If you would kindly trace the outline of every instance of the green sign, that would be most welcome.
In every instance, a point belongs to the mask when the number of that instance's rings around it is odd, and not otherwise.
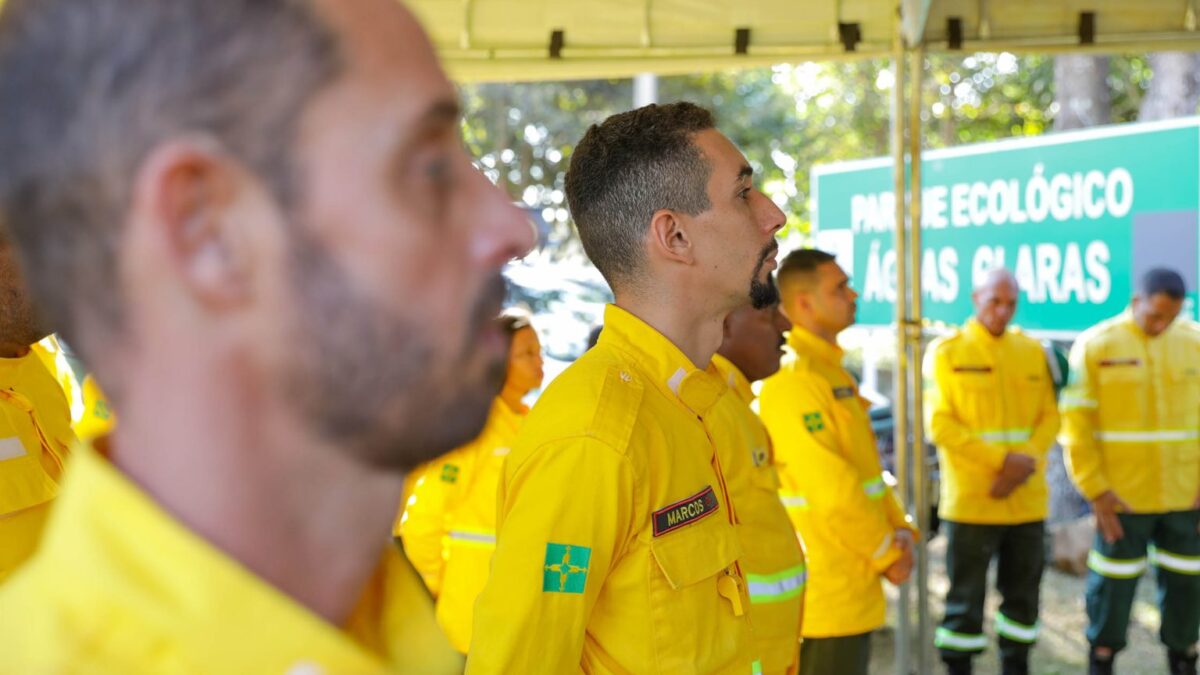
[[[1131,124],[928,152],[922,161],[922,262],[923,316],[957,325],[972,314],[971,289],[994,266],[1005,266],[1015,274],[1022,291],[1016,322],[1027,329],[1052,334],[1072,334],[1124,310],[1131,296],[1134,278],[1152,267],[1163,266],[1179,270],[1189,288],[1188,313],[1195,319],[1195,294],[1200,260],[1200,118],[1157,123]],[[860,294],[858,319],[861,325],[892,325],[896,295],[894,236],[895,211],[891,160],[883,158],[814,167],[813,175],[816,245],[836,254]]]

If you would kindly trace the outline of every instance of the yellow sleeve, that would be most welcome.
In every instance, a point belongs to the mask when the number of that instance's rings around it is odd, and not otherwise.
[[[840,446],[840,435],[835,425],[832,397],[807,379],[793,378],[776,382],[762,391],[761,413],[789,474],[801,489],[812,519],[837,525],[829,528],[830,535],[839,538],[845,547],[871,563],[881,573],[900,557],[900,551],[894,544],[894,526],[888,509],[900,509],[886,489],[878,501],[869,498],[866,483],[876,481],[878,476],[865,481]]]
[[[1063,390],[1061,402],[1062,428],[1059,441],[1063,444],[1067,470],[1072,480],[1086,499],[1092,500],[1111,488],[1103,470],[1103,463],[1094,435],[1098,427],[1098,415],[1099,401],[1096,390],[1094,366],[1088,356],[1086,340],[1077,340],[1070,352],[1070,373],[1068,386]]]
[[[994,471],[999,472],[1009,451],[1004,447],[988,443],[982,440],[961,421],[949,396],[944,394],[954,387],[953,370],[945,351],[940,343],[927,352],[923,366],[926,383],[924,394],[924,403],[926,430],[930,438],[942,451],[972,462],[979,463]]]
[[[635,489],[627,459],[596,439],[580,437],[541,446],[516,466],[508,466],[500,490],[497,541],[490,578],[476,605],[467,672],[473,675],[519,673],[579,673],[588,620],[610,569],[633,537]]]
[[[1038,418],[1034,425],[1029,444],[1029,454],[1036,457],[1044,456],[1053,444],[1061,426],[1061,418],[1059,413],[1053,385],[1049,384],[1045,388]],[[1047,373],[1047,381],[1052,383],[1052,379]]]
[[[453,458],[457,451],[452,452],[419,468],[413,489],[404,506],[397,528],[406,557],[421,576],[430,592],[436,597],[440,594],[442,577],[444,572],[443,539],[445,535],[446,509],[456,485],[442,478],[445,467],[454,465]]]

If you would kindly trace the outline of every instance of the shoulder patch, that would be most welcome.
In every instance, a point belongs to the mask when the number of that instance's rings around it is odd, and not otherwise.
[[[806,413],[803,414],[803,419],[806,429],[811,433],[815,433],[824,429],[824,423],[822,414],[818,411]]]
[[[459,466],[448,463],[443,465],[440,476],[441,481],[452,484],[457,482],[459,471]]]
[[[644,385],[639,374],[629,369],[614,365],[608,369],[588,433],[592,436],[616,449],[624,451],[635,426],[644,391]]]
[[[832,392],[835,399],[840,399],[853,398],[855,395],[855,388],[848,386],[843,387],[834,387]]]
[[[680,528],[714,513],[719,509],[719,502],[712,487],[708,486],[696,494],[653,512],[652,518],[653,530],[653,536],[657,537]]]
[[[551,542],[547,544],[543,573],[543,592],[551,592],[571,594],[583,594],[585,589],[590,560],[590,548]]]

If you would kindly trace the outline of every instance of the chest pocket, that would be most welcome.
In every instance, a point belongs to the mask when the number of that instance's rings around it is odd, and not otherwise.
[[[661,673],[700,673],[717,672],[735,662],[748,639],[746,618],[735,616],[731,602],[719,594],[718,585],[742,554],[734,528],[729,523],[725,503],[721,503],[718,512],[651,539],[650,546],[652,557],[649,588],[655,651]],[[741,601],[743,611],[749,610],[743,589]]]
[[[1109,362],[1102,361],[1097,367],[1096,382],[1096,392],[1102,413],[1102,425],[1107,428],[1142,428],[1146,415],[1148,374],[1145,366],[1141,363],[1133,364],[1124,363],[1125,359],[1110,359]]]

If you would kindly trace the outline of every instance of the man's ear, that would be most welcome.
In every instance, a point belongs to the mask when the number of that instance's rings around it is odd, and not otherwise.
[[[685,222],[681,215],[671,209],[660,209],[653,214],[649,229],[649,247],[651,255],[671,261],[691,265],[695,260],[693,244],[687,232]]]
[[[181,288],[195,297],[198,303],[216,309],[237,305],[250,295],[248,237],[242,229],[241,202],[251,185],[249,175],[233,157],[221,151],[218,143],[207,137],[177,139],[157,147],[147,156],[137,176],[134,188],[135,216],[158,242],[150,250],[162,251]]]

